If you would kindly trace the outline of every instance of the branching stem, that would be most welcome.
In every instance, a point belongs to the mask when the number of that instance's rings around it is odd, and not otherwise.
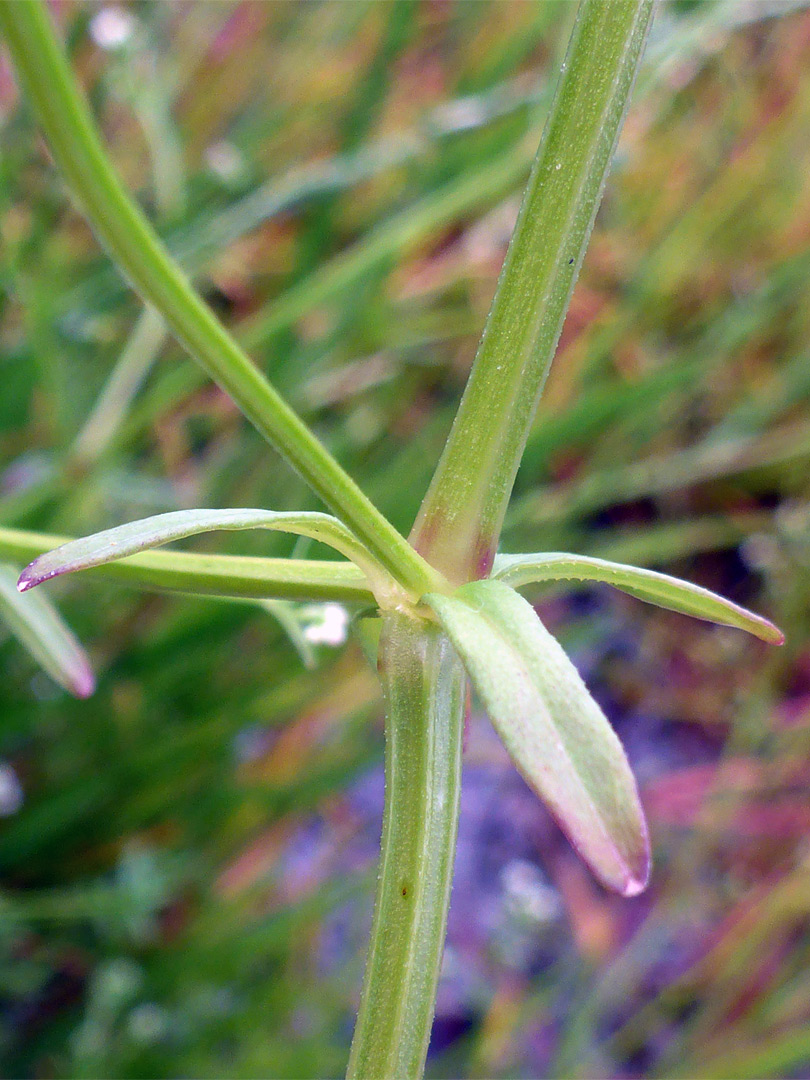
[[[141,297],[162,315],[171,331],[216,382],[231,396],[242,412],[364,544],[399,584],[416,597],[435,587],[443,588],[441,579],[376,508],[281,397],[193,289],[187,277],[169,255],[150,223],[120,182],[102,146],[91,115],[53,31],[47,11],[39,0],[0,4],[0,25],[18,73],[57,163],[101,242]]]

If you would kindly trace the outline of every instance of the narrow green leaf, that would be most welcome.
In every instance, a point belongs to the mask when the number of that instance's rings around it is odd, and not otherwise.
[[[769,644],[784,644],[784,633],[769,620],[702,587],[658,572],[592,557],[564,553],[539,553],[535,554],[503,555],[497,557],[493,577],[515,588],[527,584],[553,580],[591,580],[609,584],[634,597],[667,609],[708,621],[745,630]]]
[[[0,565],[0,619],[49,675],[60,685],[78,698],[86,698],[94,692],[95,680],[89,660],[78,641],[64,623],[56,610],[44,595],[21,596],[16,587],[17,572],[13,566],[4,563]]]
[[[401,597],[395,584],[355,536],[337,519],[318,512],[275,512],[258,509],[199,509],[173,512],[142,519],[69,542],[33,560],[20,575],[18,588],[22,592],[59,575],[99,566],[177,540],[208,531],[233,531],[261,528],[306,536],[333,547],[354,562],[365,573],[381,606],[393,606]]]
[[[130,556],[119,561],[98,566],[88,571],[91,577],[155,591],[231,599],[266,599],[271,598],[311,602],[333,601],[367,606],[374,603],[374,597],[362,572],[352,562],[205,554],[173,550],[153,550]],[[0,558],[24,562],[71,541],[70,537],[0,527]]]
[[[625,896],[634,896],[646,887],[650,866],[649,839],[636,785],[619,740],[570,660],[524,599],[500,581],[486,580],[467,584],[450,596],[431,594],[425,598],[458,651],[477,690],[516,765],[551,810],[576,849],[602,883]]]

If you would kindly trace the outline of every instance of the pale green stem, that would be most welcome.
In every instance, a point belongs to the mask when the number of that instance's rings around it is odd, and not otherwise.
[[[558,87],[503,268],[492,307],[455,423],[410,539],[418,549],[450,579],[459,582],[488,575],[495,553],[506,508],[534,414],[555,351],[570,297],[583,257],[632,88],[652,14],[654,0],[582,0]]]
[[[449,577],[462,581],[489,573],[513,480],[583,254],[632,85],[652,10],[651,0],[583,0],[549,123],[538,155],[476,363],[446,449],[412,537]],[[455,799],[447,788],[456,784],[465,681],[460,663],[440,631],[388,616],[380,653],[380,670],[386,693],[388,735],[383,846],[372,937],[348,1076],[368,1078],[421,1077],[427,1050],[441,959],[456,832]]]
[[[69,66],[53,32],[47,12],[39,0],[17,3],[0,3],[0,24],[17,71],[56,160],[100,240],[141,297],[162,314],[174,335],[230,396],[266,439],[284,456],[310,486],[358,536],[378,560],[405,589],[418,596],[442,581],[359,489],[308,428],[287,405],[195,292],[184,274],[173,261],[142,212],[122,186],[102,146],[87,105],[76,85]]]
[[[379,876],[372,932],[360,1006],[348,1069],[349,1078],[408,1080],[422,1075],[431,1029],[442,954],[456,843],[461,769],[461,745],[466,681],[463,667],[446,637],[434,626],[391,614],[385,616],[379,651],[379,667],[386,703],[386,795]]]

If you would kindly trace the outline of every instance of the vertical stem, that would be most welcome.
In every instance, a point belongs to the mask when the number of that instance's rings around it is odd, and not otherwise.
[[[410,538],[419,551],[451,580],[461,582],[488,575],[497,546],[505,511],[534,414],[558,341],[573,287],[580,267],[631,92],[653,11],[653,0],[582,0],[546,128],[531,174],[474,365],[451,433]]]
[[[387,710],[386,795],[380,866],[373,925],[360,1006],[348,1070],[349,1078],[421,1078],[429,1041],[449,903],[457,831],[461,765],[461,742],[466,682],[463,668],[447,639],[435,626],[419,623],[397,614],[386,615],[380,644],[379,663]]]

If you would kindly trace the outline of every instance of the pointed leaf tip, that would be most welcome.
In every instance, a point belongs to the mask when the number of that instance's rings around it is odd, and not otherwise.
[[[605,886],[627,897],[637,896],[647,885],[651,862],[649,836],[635,781],[617,736],[560,645],[545,628],[530,605],[512,589],[496,580],[466,584],[451,596],[431,594],[425,598],[455,646],[506,747],[520,771],[549,808],[582,858]]]
[[[29,584],[18,582],[16,570],[5,564],[0,564],[0,618],[43,668],[56,682],[73,695],[80,698],[88,698],[95,690],[95,676],[85,651],[46,596],[35,593],[23,599],[20,594],[30,588]]]
[[[332,547],[356,564],[366,576],[378,600],[385,596],[389,583],[388,575],[356,536],[336,518],[317,512],[276,512],[259,509],[203,509],[172,512],[138,520],[82,538],[70,541],[35,558],[21,573],[16,586],[21,593],[58,576],[106,564],[178,540],[209,531],[234,531],[258,528],[285,532],[308,537]]]
[[[649,882],[649,874],[643,879],[631,879],[625,887],[621,895],[629,899],[637,896],[645,891]]]
[[[80,699],[87,699],[95,692],[96,686],[96,679],[93,671],[87,663],[81,669],[76,671],[70,685],[69,689],[74,696]]]
[[[532,583],[558,580],[595,581],[605,583],[646,602],[696,618],[744,630],[769,644],[782,645],[785,639],[783,632],[768,619],[705,588],[660,572],[594,557],[565,553],[548,552],[535,554],[503,555],[497,557],[493,577],[515,588]]]

